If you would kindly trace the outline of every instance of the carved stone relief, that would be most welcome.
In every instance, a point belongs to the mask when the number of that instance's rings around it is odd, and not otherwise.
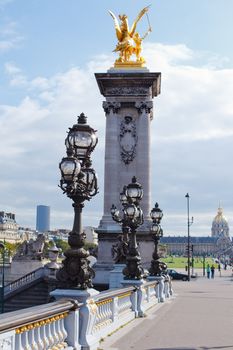
[[[139,113],[143,113],[144,110],[146,113],[150,113],[152,108],[153,108],[153,102],[151,101],[140,101],[135,103],[135,107],[136,107]]]
[[[148,88],[146,87],[110,87],[108,88],[107,89],[107,95],[116,95],[120,96],[135,95],[144,95],[142,96],[148,95]]]
[[[137,134],[136,128],[136,124],[132,117],[130,116],[125,116],[123,120],[122,120],[120,124],[119,145],[120,143],[121,157],[122,161],[126,164],[128,164],[134,160],[136,153],[136,148],[138,139]]]
[[[104,101],[103,104],[103,108],[106,114],[109,114],[112,109],[113,113],[118,113],[119,108],[120,110],[121,104],[122,103],[116,102],[110,102]]]

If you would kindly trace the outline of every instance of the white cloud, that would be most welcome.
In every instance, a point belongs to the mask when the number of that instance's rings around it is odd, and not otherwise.
[[[144,52],[150,71],[162,71],[162,83],[161,96],[154,100],[155,110],[152,124],[153,176],[157,180],[152,183],[152,197],[160,202],[165,214],[163,221],[165,233],[185,233],[185,213],[186,209],[184,196],[187,191],[191,191],[192,209],[196,223],[193,227],[195,234],[209,234],[211,222],[210,206],[214,216],[218,204],[219,196],[227,202],[229,213],[233,213],[232,196],[229,191],[232,169],[229,154],[233,141],[233,103],[232,98],[233,70],[219,68],[215,57],[216,66],[208,65],[207,54],[203,53],[206,61],[202,64],[196,64],[202,54],[193,51],[184,45],[146,44]],[[93,155],[95,168],[99,174],[100,182],[100,193],[86,205],[84,216],[84,224],[97,225],[102,215],[104,144],[105,117],[102,108],[103,96],[100,95],[94,76],[94,72],[105,71],[113,65],[113,55],[95,56],[83,69],[76,67],[50,77],[37,76],[30,80],[15,63],[9,62],[4,66],[12,89],[20,88],[26,95],[18,105],[0,105],[1,128],[0,133],[0,165],[2,170],[2,178],[5,183],[1,187],[0,208],[10,210],[11,204],[20,224],[24,225],[25,216],[30,211],[28,225],[35,226],[35,220],[30,209],[40,203],[51,205],[52,209],[53,227],[71,227],[72,209],[70,200],[63,195],[57,186],[59,179],[58,163],[65,154],[64,141],[68,128],[76,122],[76,116],[82,112],[87,114],[89,123],[98,130],[100,141]],[[12,184],[12,194],[9,190],[8,182]],[[213,62],[211,54],[208,62]],[[221,183],[219,177],[225,179]],[[17,204],[13,199],[17,196]]]
[[[10,21],[4,24],[0,24],[0,53],[3,53],[10,50],[15,48],[18,47],[23,40],[23,38],[17,31],[17,26],[16,22]],[[0,2],[0,6],[1,8],[1,4]]]

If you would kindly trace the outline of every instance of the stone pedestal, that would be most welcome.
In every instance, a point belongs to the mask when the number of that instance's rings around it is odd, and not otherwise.
[[[110,271],[109,284],[109,289],[116,288],[120,288],[122,287],[122,283],[121,283],[124,278],[124,276],[122,272],[124,268],[127,265],[123,264],[115,264],[113,269],[114,270]]]
[[[140,204],[144,213],[145,224],[141,226],[137,236],[143,265],[149,266],[153,250],[153,243],[149,230],[151,223],[149,214],[151,209],[150,146],[151,142],[150,129],[150,124],[153,118],[153,104],[152,99],[160,93],[160,87],[161,73],[150,73],[147,69],[129,70],[120,70],[115,68],[110,70],[106,73],[101,73],[95,74],[98,85],[101,93],[106,99],[103,103],[106,119],[105,154],[105,172],[104,195],[104,212],[97,231],[99,240],[98,257],[98,264],[114,265],[111,255],[111,248],[121,230],[119,225],[112,220],[110,209],[113,203],[120,209],[121,205],[119,199],[119,195],[125,185],[129,184],[134,175],[143,187],[144,195]]]
[[[149,281],[154,281],[154,280],[159,282],[156,289],[156,295],[158,299],[159,302],[164,302],[165,300],[165,284],[164,286],[165,277],[161,276],[148,276],[147,279]]]
[[[50,296],[55,298],[57,300],[64,298],[73,299],[77,301],[82,304],[79,310],[81,322],[77,322],[77,326],[79,323],[80,330],[78,329],[76,330],[76,334],[72,335],[68,330],[68,337],[76,338],[76,341],[78,341],[82,349],[93,350],[97,349],[99,344],[98,340],[92,333],[93,325],[95,321],[96,315],[96,310],[92,303],[92,297],[93,297],[99,294],[99,292],[92,288],[86,290],[70,289],[57,289],[51,292],[50,291]],[[73,326],[73,331],[76,328]]]
[[[137,287],[138,290],[136,296],[137,294],[137,299],[135,302],[137,306],[137,308],[135,312],[135,317],[144,317],[145,315],[145,310],[143,305],[143,301],[145,298],[145,290],[143,287],[143,285],[147,282],[143,279],[139,279],[141,280],[124,280],[122,281],[122,285],[123,287],[127,287],[132,286]]]

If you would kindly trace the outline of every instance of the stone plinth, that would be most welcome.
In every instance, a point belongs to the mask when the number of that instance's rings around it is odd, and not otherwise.
[[[126,70],[112,69],[105,73],[101,73],[95,74],[98,85],[101,93],[106,99],[103,103],[106,119],[105,158],[104,208],[104,212],[97,231],[99,241],[98,264],[113,265],[113,261],[111,255],[111,248],[121,230],[119,225],[111,219],[110,209],[113,203],[121,210],[121,205],[119,199],[119,195],[125,185],[129,184],[134,175],[143,186],[144,194],[141,204],[144,215],[145,223],[140,228],[138,238],[143,266],[149,266],[153,250],[153,243],[149,230],[151,223],[149,214],[151,209],[151,179],[150,175],[151,171],[150,150],[151,141],[150,130],[150,124],[153,118],[153,104],[152,99],[160,93],[160,87],[161,73],[150,73],[147,69],[135,70]]]
[[[110,273],[109,284],[109,289],[116,288],[122,288],[122,283],[121,283],[124,278],[124,276],[122,272],[126,265],[124,264],[115,264],[113,269]]]

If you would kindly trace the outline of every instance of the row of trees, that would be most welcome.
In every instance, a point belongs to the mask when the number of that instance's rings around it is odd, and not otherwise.
[[[15,254],[21,243],[13,243],[0,241],[2,243],[5,245],[5,251],[7,256],[13,257]],[[56,239],[55,242],[57,247],[61,249],[61,253],[64,253],[69,247],[68,242],[61,239]],[[52,248],[52,241],[46,241],[45,244],[43,252],[44,252],[44,256],[47,257],[48,255],[48,250],[51,246]],[[98,246],[93,243],[86,243],[85,245],[85,249],[92,251],[90,252],[96,251],[97,247]]]

